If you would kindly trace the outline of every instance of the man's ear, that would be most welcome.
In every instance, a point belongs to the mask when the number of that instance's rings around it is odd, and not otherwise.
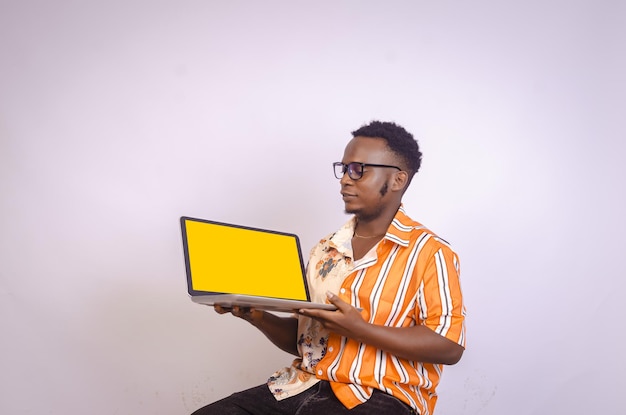
[[[408,185],[409,181],[409,177],[407,172],[405,171],[399,171],[397,172],[396,172],[394,177],[391,189],[393,191],[404,191]]]

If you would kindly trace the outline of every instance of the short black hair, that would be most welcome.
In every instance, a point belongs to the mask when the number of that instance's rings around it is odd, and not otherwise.
[[[390,150],[401,158],[405,163],[409,171],[410,180],[418,171],[421,165],[422,154],[419,149],[419,146],[413,135],[400,126],[392,122],[373,121],[352,132],[353,137],[359,136],[373,138],[381,138],[385,140]]]

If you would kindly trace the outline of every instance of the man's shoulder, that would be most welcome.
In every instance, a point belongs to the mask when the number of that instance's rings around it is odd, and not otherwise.
[[[390,229],[395,230],[394,234],[406,241],[406,246],[418,243],[434,246],[438,246],[442,245],[448,248],[452,249],[450,243],[422,223],[413,219],[407,215],[402,207],[392,222]]]

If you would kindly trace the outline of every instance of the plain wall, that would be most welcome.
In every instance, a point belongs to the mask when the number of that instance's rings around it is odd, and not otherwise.
[[[404,201],[411,215],[451,242],[460,257],[468,314],[467,350],[460,363],[444,371],[437,414],[624,414],[624,269],[625,197],[626,3],[607,1],[452,2],[368,1],[16,1],[0,0],[0,414],[187,414],[210,401],[261,382],[292,360],[244,322],[192,303],[187,297],[178,217],[187,215],[299,233],[304,251],[347,220],[330,163],[340,160],[351,131],[373,119],[396,121],[416,135],[424,153],[423,166]]]

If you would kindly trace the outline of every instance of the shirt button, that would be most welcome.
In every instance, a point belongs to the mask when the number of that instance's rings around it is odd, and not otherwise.
[[[340,291],[342,294],[345,294],[346,290],[345,288],[341,288]]]
[[[323,372],[322,370],[318,370],[317,374],[320,376],[324,373]]]
[[[328,352],[332,352],[334,349],[331,345],[328,349]]]

